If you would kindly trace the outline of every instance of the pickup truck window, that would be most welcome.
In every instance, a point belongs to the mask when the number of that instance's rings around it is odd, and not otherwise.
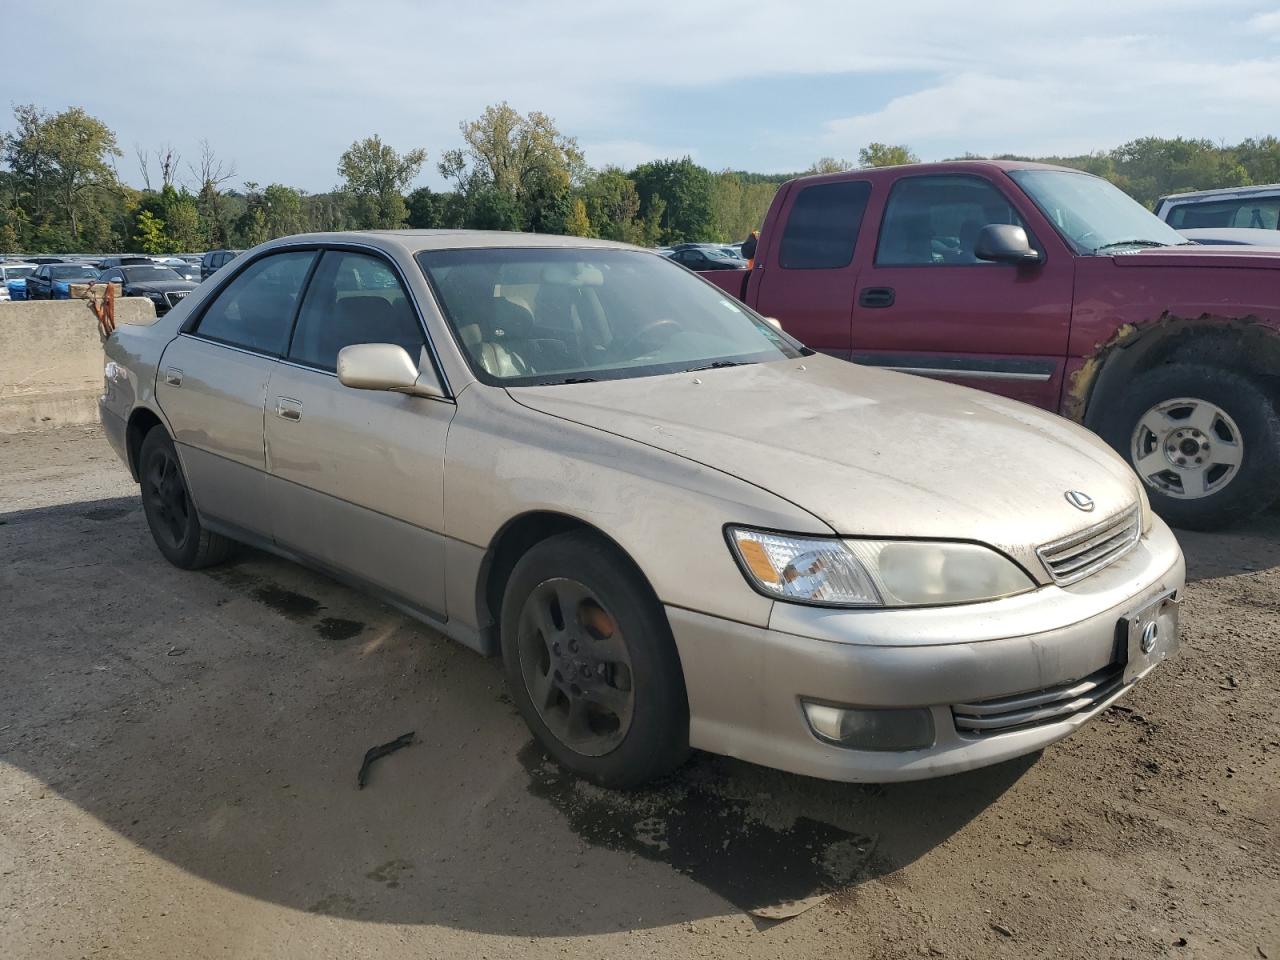
[[[890,194],[883,217],[875,262],[879,265],[970,265],[987,264],[974,256],[974,247],[981,229],[990,224],[1025,225],[1007,199],[989,182],[979,177],[967,175],[927,175],[906,177],[897,181]]]
[[[785,269],[837,269],[845,267],[851,262],[857,237],[871,189],[867,181],[846,181],[808,186],[799,192],[790,212],[780,243],[779,266]]]

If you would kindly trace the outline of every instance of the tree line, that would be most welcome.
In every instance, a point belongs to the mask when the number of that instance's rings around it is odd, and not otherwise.
[[[537,111],[521,114],[504,102],[459,125],[461,145],[442,152],[435,166],[449,189],[409,188],[429,159],[423,147],[399,151],[375,135],[353,142],[335,164],[340,183],[331,191],[313,194],[287,185],[246,180],[236,188],[237,166],[204,140],[187,160],[172,144],[133,150],[143,188],[127,186],[118,173],[123,153],[111,128],[76,106],[54,114],[29,104],[14,108],[14,127],[0,136],[0,251],[188,252],[223,247],[248,247],[275,237],[299,232],[402,227],[515,230],[602,237],[650,246],[690,240],[726,242],[741,239],[759,226],[779,183],[797,175],[918,161],[907,146],[873,143],[861,149],[856,162],[824,156],[805,171],[775,174],[709,170],[687,157],[644,162],[629,170],[611,166],[593,170],[586,162],[575,138],[562,134],[551,117]],[[1232,146],[1194,139],[1141,138],[1109,151],[1079,156],[1032,158],[1079,168],[1106,177],[1148,206],[1167,192],[1280,181],[1280,140],[1269,135]]]

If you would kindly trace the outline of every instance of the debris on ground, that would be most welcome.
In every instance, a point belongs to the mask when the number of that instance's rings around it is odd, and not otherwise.
[[[410,731],[389,742],[370,748],[365,755],[358,774],[358,789],[362,789],[366,786],[371,766],[376,760],[411,744],[415,736],[416,731]]]

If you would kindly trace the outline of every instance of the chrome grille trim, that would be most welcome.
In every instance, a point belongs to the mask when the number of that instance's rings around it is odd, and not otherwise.
[[[1075,583],[1105,567],[1121,557],[1138,542],[1141,534],[1140,508],[1136,506],[1124,512],[1062,539],[1037,547],[1037,553],[1054,582],[1060,585]]]
[[[165,298],[170,307],[174,306],[188,295],[189,291],[182,291],[178,292],[169,292],[165,294]]]
[[[952,705],[953,721],[958,733],[970,736],[986,736],[1022,728],[1059,722],[1077,714],[1091,711],[1123,689],[1123,665],[1113,663],[1083,679],[1058,686],[1016,695],[971,703]]]

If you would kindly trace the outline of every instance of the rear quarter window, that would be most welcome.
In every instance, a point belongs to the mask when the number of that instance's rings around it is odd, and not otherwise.
[[[851,263],[858,234],[871,190],[870,182],[864,181],[844,181],[806,186],[797,195],[790,211],[780,244],[779,266],[786,269],[836,269],[846,267]]]

